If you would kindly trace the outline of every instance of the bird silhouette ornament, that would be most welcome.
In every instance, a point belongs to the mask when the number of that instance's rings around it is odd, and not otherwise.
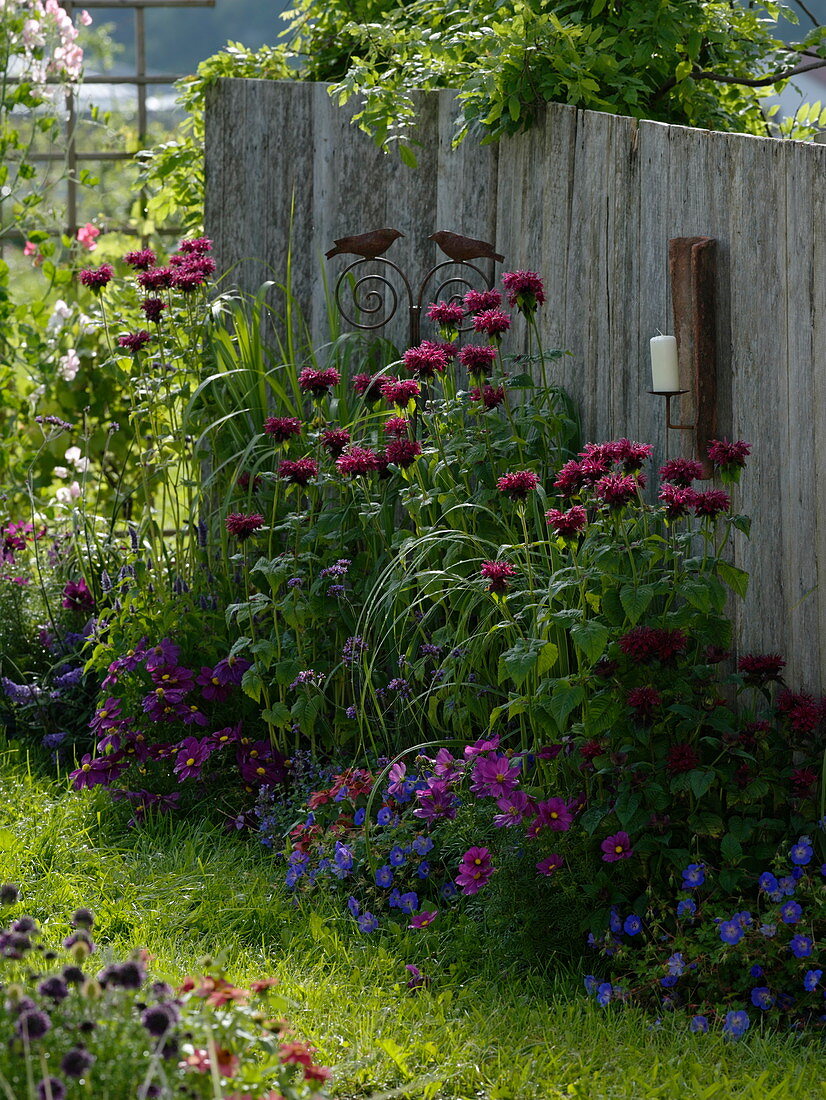
[[[445,231],[440,231],[430,235],[428,239],[434,241],[440,249],[449,259],[459,262],[482,258],[489,258],[499,262],[504,262],[504,256],[496,252],[493,245],[488,242]]]
[[[327,260],[338,254],[355,255],[371,259],[382,255],[393,243],[397,239],[405,235],[399,231],[391,228],[384,228],[357,235],[347,236],[334,241],[335,247],[325,253]]]

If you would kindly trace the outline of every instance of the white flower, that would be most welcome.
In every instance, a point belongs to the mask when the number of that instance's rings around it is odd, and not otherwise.
[[[74,499],[78,498],[81,494],[81,490],[78,482],[74,481],[69,487],[62,487],[56,490],[56,498],[59,503],[68,504]]]
[[[66,322],[72,315],[72,309],[64,300],[58,299],[55,303],[52,313],[47,324],[47,329],[51,334],[61,330]]]
[[[36,406],[39,400],[45,393],[46,386],[42,384],[36,387],[28,396],[29,401],[33,407]]]
[[[76,351],[73,347],[63,356],[59,359],[58,368],[58,372],[63,379],[68,382],[73,381],[77,374],[80,366],[80,360]]]
[[[67,449],[64,456],[67,462],[76,469],[81,472],[87,471],[89,467],[89,462],[87,458],[83,456],[79,447],[74,446]]]
[[[70,472],[67,467],[61,466],[55,466],[53,470],[54,476],[63,479],[70,477]]]

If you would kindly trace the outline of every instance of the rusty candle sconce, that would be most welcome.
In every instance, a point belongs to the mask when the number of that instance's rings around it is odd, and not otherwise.
[[[380,314],[379,318],[370,322],[361,321],[350,315],[342,300],[343,288],[353,272],[370,262],[379,263],[397,275],[406,293],[409,322],[409,346],[419,345],[421,338],[421,315],[426,290],[438,272],[451,267],[469,268],[481,281],[486,289],[492,288],[493,280],[471,261],[450,258],[435,265],[428,270],[415,293],[410,281],[400,266],[383,255],[360,255],[339,274],[334,291],[334,298],[340,314],[350,324],[359,329],[373,331],[383,328],[396,315],[400,302],[399,292],[389,277],[377,272],[369,272],[351,282],[352,297],[358,316]],[[467,277],[458,274],[442,279],[433,291],[432,299],[436,300],[447,287],[461,287],[465,291],[479,288]],[[456,290],[448,298],[452,302],[460,299],[463,295]],[[390,306],[385,305],[385,294],[389,290]],[[465,326],[459,332],[470,331]]]
[[[695,455],[703,465],[705,477],[711,477],[711,469],[706,456],[709,441],[717,435],[716,367],[717,363],[716,334],[716,240],[708,237],[684,237],[669,239],[669,269],[680,378],[690,380],[690,388],[671,391],[650,391],[653,395],[666,397],[666,425],[669,430],[694,431]],[[672,398],[691,394],[689,401],[694,419],[689,423],[672,422],[671,404]]]

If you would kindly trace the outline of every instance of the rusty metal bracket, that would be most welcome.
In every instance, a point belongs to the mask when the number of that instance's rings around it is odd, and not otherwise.
[[[670,424],[670,414],[668,427],[693,430],[695,456],[702,462],[706,478],[711,476],[711,468],[706,456],[709,441],[717,435],[716,265],[716,239],[707,237],[683,237],[670,239],[668,243],[669,267],[674,320],[674,332],[677,342],[680,377],[686,388],[687,424]]]

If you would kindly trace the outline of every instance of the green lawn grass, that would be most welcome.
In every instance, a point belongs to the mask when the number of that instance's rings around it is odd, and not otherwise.
[[[295,1031],[318,1047],[321,1059],[333,1067],[336,1097],[389,1097],[509,1100],[699,1098],[706,1100],[821,1100],[826,1093],[826,1057],[817,1038],[759,1033],[756,1029],[739,1042],[688,1033],[686,1016],[670,1015],[657,1024],[642,1013],[620,1007],[599,1008],[582,994],[579,972],[527,973],[500,950],[500,942],[459,929],[455,943],[443,934],[359,936],[342,916],[296,909],[278,886],[272,860],[265,850],[202,820],[161,821],[141,830],[127,830],[103,794],[73,792],[34,771],[19,753],[0,753],[0,879],[20,884],[25,909],[61,937],[74,906],[89,905],[95,913],[101,953],[148,946],[157,976],[174,979],[195,971],[202,956],[224,954],[230,976],[240,982],[273,973],[279,977]],[[411,994],[403,964],[413,961],[432,976],[432,988]],[[442,962],[426,962],[428,950]]]

